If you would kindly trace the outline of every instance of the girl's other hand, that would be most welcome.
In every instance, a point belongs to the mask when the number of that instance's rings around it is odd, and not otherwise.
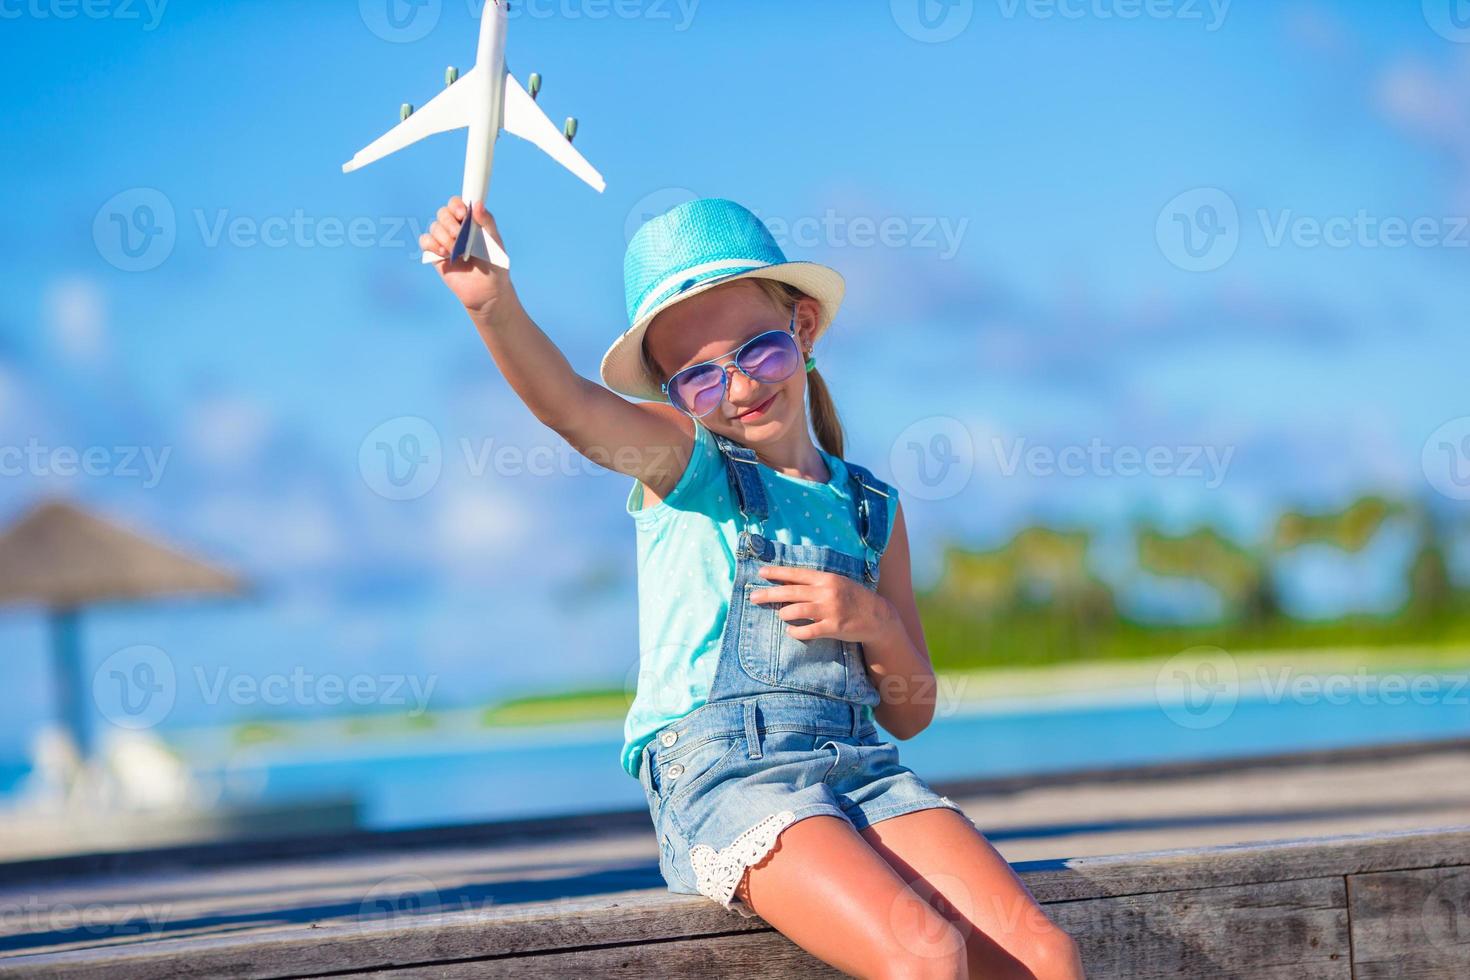
[[[758,569],[763,579],[786,584],[752,590],[748,598],[755,603],[786,603],[776,613],[784,621],[802,619],[811,621],[802,625],[787,625],[787,634],[797,640],[805,641],[823,637],[846,641],[865,643],[881,641],[895,628],[903,629],[895,610],[888,600],[862,584],[842,574],[793,566],[763,565]]]
[[[500,308],[513,305],[506,299],[514,295],[507,270],[475,257],[468,257],[452,263],[446,260],[437,265],[440,277],[475,319],[490,322]],[[428,232],[420,237],[421,248],[446,258],[458,237],[463,223],[469,217],[467,205],[459,195],[454,195],[440,211]],[[494,241],[505,248],[493,218],[481,202],[476,202],[473,220],[487,231]]]

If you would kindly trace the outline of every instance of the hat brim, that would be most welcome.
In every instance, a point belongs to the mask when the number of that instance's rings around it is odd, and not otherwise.
[[[645,312],[610,346],[601,361],[600,372],[604,385],[623,394],[652,401],[667,401],[661,390],[661,382],[644,371],[641,353],[643,336],[648,326],[658,314],[679,302],[720,285],[743,279],[765,278],[789,284],[818,300],[821,310],[813,337],[813,342],[824,333],[835,317],[845,294],[845,280],[835,269],[816,263],[797,261],[763,266],[753,269],[703,280],[687,289],[672,295]]]

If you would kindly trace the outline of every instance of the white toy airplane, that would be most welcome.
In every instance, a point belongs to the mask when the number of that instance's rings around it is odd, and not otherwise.
[[[418,111],[406,103],[399,112],[402,123],[357,153],[343,168],[343,173],[354,171],[433,134],[468,127],[468,141],[461,197],[473,210],[474,202],[484,200],[492,168],[495,143],[502,128],[541,147],[548,155],[600,192],[605,189],[605,180],[572,145],[578,124],[570,116],[561,130],[535,105],[541,79],[536,73],[529,76],[529,92],[506,70],[505,46],[509,0],[484,0],[475,67],[462,77],[453,66],[446,71],[446,89]],[[509,256],[468,216],[449,256],[451,261],[470,254],[509,270]],[[425,251],[421,260],[426,264],[444,261],[443,256]]]

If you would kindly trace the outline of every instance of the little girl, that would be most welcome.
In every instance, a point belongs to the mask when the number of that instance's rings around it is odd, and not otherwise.
[[[645,792],[660,846],[660,871],[671,892],[704,895],[745,916],[758,915],[812,955],[853,976],[1081,977],[1076,945],[1047,918],[1024,884],[960,809],[905,766],[877,726],[899,739],[913,738],[933,720],[935,684],[912,589],[904,514],[895,489],[843,455],[843,432],[812,352],[844,297],[844,280],[825,265],[788,261],[760,219],[733,201],[709,199],[686,203],[644,224],[624,257],[629,328],[613,343],[600,364],[604,387],[580,376],[522,308],[505,270],[477,259],[439,264],[441,276],[465,307],[498,367],[535,416],[588,458],[635,478],[626,506],[637,527],[642,664],[621,761]],[[469,214],[455,196],[420,241],[424,249],[447,256]],[[477,203],[473,219],[503,246],[492,217]]]

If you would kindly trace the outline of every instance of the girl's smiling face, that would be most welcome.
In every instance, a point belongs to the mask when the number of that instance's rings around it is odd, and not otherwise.
[[[656,316],[643,337],[647,353],[662,382],[683,368],[726,355],[750,338],[768,330],[790,326],[792,310],[778,308],[762,287],[747,279],[719,286],[678,303]],[[728,381],[726,396],[719,406],[699,420],[709,429],[748,446],[782,439],[792,428],[806,432],[806,377],[800,368],[783,382],[758,384],[725,359],[724,365]],[[818,316],[818,303],[806,297],[796,304],[796,327],[798,344],[803,352],[809,351]]]

